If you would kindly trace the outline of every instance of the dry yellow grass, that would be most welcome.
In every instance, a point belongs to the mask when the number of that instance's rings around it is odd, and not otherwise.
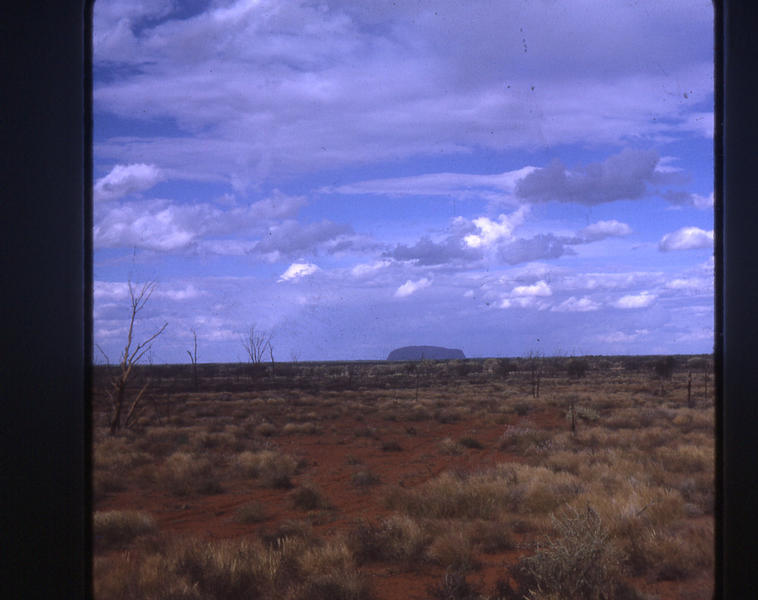
[[[528,377],[523,371],[495,381],[492,361],[487,369],[418,389],[389,386],[375,389],[325,389],[319,392],[279,391],[255,395],[239,392],[224,397],[227,416],[214,415],[214,401],[223,394],[189,394],[186,403],[177,403],[171,418],[111,437],[96,429],[93,455],[95,502],[123,489],[167,490],[177,495],[219,492],[223,479],[251,478],[253,487],[296,488],[283,497],[305,512],[299,528],[267,523],[245,544],[172,541],[159,552],[149,546],[129,557],[94,557],[97,600],[114,598],[238,598],[366,598],[367,588],[361,572],[366,563],[387,561],[396,569],[434,568],[477,569],[484,553],[517,549],[533,556],[531,575],[548,581],[560,551],[583,539],[580,530],[574,541],[553,518],[585,514],[589,505],[602,525],[602,532],[586,524],[608,548],[608,554],[590,555],[607,562],[606,580],[614,580],[623,570],[646,581],[683,581],[708,571],[713,565],[713,526],[707,520],[714,508],[714,469],[713,406],[699,398],[695,408],[686,407],[686,379],[678,373],[661,394],[660,385],[645,372],[591,370],[587,377],[569,381],[561,371],[544,371],[539,398],[532,398]],[[347,538],[319,536],[309,524],[329,521],[329,501],[318,488],[319,467],[312,468],[313,485],[297,481],[301,464],[288,453],[315,440],[304,436],[316,433],[318,445],[331,438],[352,446],[342,474],[351,490],[375,483],[373,472],[382,472],[381,492],[390,515],[347,525]],[[394,486],[369,453],[396,439],[409,457],[417,444],[430,443],[425,430],[445,431],[422,451],[433,460],[456,467],[406,487]],[[249,524],[266,520],[267,511],[253,502],[235,516]],[[125,545],[155,538],[155,529],[146,528],[144,534],[127,534]],[[448,366],[432,364],[424,377],[449,377]],[[373,377],[394,377],[393,365],[378,365]],[[501,423],[500,431],[483,434],[478,423]],[[462,446],[465,435],[481,443],[482,448]],[[572,434],[569,403],[573,402],[576,432]],[[561,594],[543,586],[546,599]],[[387,461],[401,455],[378,453]],[[546,533],[558,544],[551,549]]]

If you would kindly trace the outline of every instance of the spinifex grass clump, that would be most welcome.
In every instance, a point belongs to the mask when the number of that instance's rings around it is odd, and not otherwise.
[[[236,456],[235,463],[237,470],[245,476],[258,479],[263,486],[278,489],[290,489],[293,485],[290,478],[298,471],[298,463],[292,456],[273,450],[263,450],[258,452],[244,451]]]
[[[310,511],[314,510],[331,508],[331,504],[328,500],[318,488],[311,484],[304,484],[291,492],[290,497],[293,507],[302,510]]]
[[[126,598],[151,598],[193,600],[219,599],[230,600],[367,600],[369,595],[363,578],[356,568],[352,554],[343,541],[336,538],[320,545],[296,538],[284,538],[267,547],[259,540],[228,540],[211,542],[194,539],[176,540],[159,554],[142,553],[131,559],[121,554],[96,559],[94,563],[94,593],[97,600],[114,600]]]
[[[374,523],[365,520],[357,523],[350,533],[348,542],[357,560],[361,563],[381,560],[412,566],[423,559],[425,550],[431,540],[430,534],[426,533],[415,519],[404,515],[393,515]]]
[[[507,512],[539,514],[546,514],[572,499],[583,490],[577,477],[568,473],[554,472],[549,469],[521,464],[513,464],[466,476],[457,475],[446,472],[412,490],[398,489],[391,490],[387,497],[388,507],[421,518],[450,519],[476,519],[493,520]]]
[[[472,536],[466,531],[460,528],[452,528],[448,527],[438,533],[427,549],[426,554],[431,561],[441,566],[460,572],[466,572],[480,567],[481,563],[478,559]]]
[[[463,571],[452,569],[448,569],[443,576],[438,584],[434,586],[429,586],[428,591],[429,597],[435,600],[479,600],[484,597],[481,594],[481,586],[470,583],[467,579]]]
[[[463,453],[464,447],[460,443],[453,440],[452,438],[446,437],[440,441],[438,445],[439,449],[442,454],[451,455],[459,455]]]
[[[95,418],[93,475],[97,509],[123,507],[129,499],[166,518],[160,532],[127,530],[120,542],[95,544],[95,584],[98,600],[137,598],[210,600],[215,597],[290,600],[368,597],[360,572],[368,572],[377,584],[376,598],[403,597],[402,585],[424,585],[451,567],[429,597],[503,600],[593,598],[593,584],[615,600],[649,597],[623,586],[615,573],[627,574],[648,595],[666,580],[665,588],[692,590],[705,582],[713,563],[713,418],[713,408],[698,396],[696,407],[687,407],[686,374],[676,373],[661,397],[648,369],[636,373],[617,368],[611,375],[594,358],[584,379],[570,379],[563,367],[542,372],[539,397],[530,397],[530,371],[514,369],[506,380],[487,370],[472,372],[460,379],[448,378],[443,364],[416,393],[391,373],[373,378],[355,375],[355,387],[343,390],[338,376],[331,383],[316,373],[286,379],[277,372],[276,391],[255,390],[224,389],[231,380],[204,378],[203,393],[174,390],[182,383],[166,378],[158,393],[175,395],[170,419],[109,436],[104,406]],[[236,527],[248,537],[248,545],[182,541],[174,530],[178,523],[183,532],[193,525],[216,537]],[[605,587],[578,574],[576,562],[583,557],[617,586]],[[221,487],[224,498],[170,499],[165,492],[196,494]],[[603,528],[594,527],[586,506],[591,505]],[[483,582],[513,574],[496,588]],[[403,446],[400,453],[382,445],[395,440]],[[575,432],[571,427],[570,399],[574,402]],[[318,394],[297,386],[322,387]],[[308,466],[307,483],[299,474]],[[331,500],[343,510],[328,509]]]
[[[253,523],[257,523],[265,520],[267,516],[265,507],[262,503],[255,501],[246,504],[237,509],[235,516],[235,520],[239,522],[248,524]]]
[[[102,512],[98,511],[93,514],[94,544],[97,549],[116,548],[126,546],[140,536],[150,534],[156,531],[155,521],[151,515],[136,511],[108,511]]]
[[[196,493],[205,494],[213,494],[222,491],[218,473],[209,459],[200,455],[183,452],[176,452],[167,458],[160,470],[160,480],[170,493],[180,496]]]
[[[297,423],[291,422],[286,424],[282,429],[282,433],[286,435],[293,434],[313,434],[318,433],[318,429],[317,425],[312,422]]]

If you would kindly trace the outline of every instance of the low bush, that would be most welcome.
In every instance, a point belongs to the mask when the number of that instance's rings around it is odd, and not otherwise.
[[[505,523],[497,521],[489,521],[479,520],[472,523],[468,531],[471,541],[477,546],[486,554],[492,554],[514,549],[516,545],[516,542],[512,532],[512,528]]]
[[[255,428],[255,434],[265,437],[269,437],[275,434],[277,430],[273,424],[268,422],[264,422],[259,425]]]
[[[399,452],[403,450],[399,443],[395,441],[388,441],[383,443],[381,447],[382,451],[387,452]]]
[[[305,484],[297,488],[291,492],[290,497],[293,507],[302,510],[310,511],[314,510],[331,508],[331,504],[326,498],[321,491],[314,486],[309,484]]]
[[[152,516],[144,512],[132,511],[96,511],[93,516],[94,547],[98,550],[117,548],[125,546],[134,541],[137,537],[154,533],[156,529],[156,525]]]
[[[353,555],[348,546],[343,540],[331,540],[324,545],[308,548],[301,555],[299,560],[300,574],[302,581],[297,587],[294,596],[294,600],[361,600],[369,597],[368,587],[363,577],[356,567]]]
[[[510,498],[509,486],[506,481],[484,476],[463,480],[450,473],[444,473],[411,490],[397,488],[390,491],[386,499],[389,508],[400,510],[414,517],[444,519],[492,519],[496,517],[499,510],[507,506]]]
[[[380,478],[370,471],[366,469],[361,469],[353,474],[351,478],[352,484],[358,487],[363,488],[380,483]]]
[[[282,540],[289,539],[295,539],[311,543],[314,538],[313,526],[310,522],[303,520],[285,520],[274,530],[265,530],[260,533],[263,542],[270,546],[280,544]]]
[[[464,437],[458,442],[463,446],[467,448],[474,449],[483,449],[484,447],[481,442],[471,437]]]
[[[184,452],[176,452],[168,457],[160,469],[159,478],[163,485],[171,494],[182,496],[194,493],[209,494],[218,493],[222,491],[218,477],[210,461],[206,458]]]
[[[292,456],[271,450],[265,450],[257,452],[245,451],[237,455],[235,463],[238,471],[249,477],[258,478],[265,487],[280,489],[288,489],[292,487],[291,477],[298,471],[298,463]]]
[[[410,566],[423,560],[424,552],[430,541],[429,535],[425,533],[417,521],[410,517],[403,515],[392,515],[376,523],[361,521],[352,529],[348,538],[348,542],[357,560],[361,563],[379,560],[402,563]]]
[[[585,377],[590,368],[589,363],[586,359],[575,358],[570,360],[569,360],[566,366],[566,370],[569,377],[573,379],[579,379]]]
[[[525,402],[519,402],[514,405],[513,410],[518,416],[524,416],[530,412],[531,408],[530,404]]]
[[[359,428],[353,431],[356,437],[365,437],[373,439],[378,439],[378,433],[376,428],[366,426],[368,427]]]
[[[475,550],[470,537],[466,532],[459,528],[446,531],[437,536],[431,543],[427,549],[427,556],[435,563],[457,572],[466,572],[479,567],[481,563],[477,560]]]
[[[265,520],[267,516],[265,508],[263,504],[257,501],[253,501],[238,508],[235,514],[235,520],[241,523],[249,524],[252,523],[257,523]]]
[[[454,569],[448,569],[436,586],[431,586],[427,589],[430,598],[437,600],[480,600],[482,597],[480,587],[473,585],[466,580],[465,573]]]
[[[499,437],[498,446],[501,450],[506,451],[523,454],[534,449],[548,448],[551,441],[551,436],[548,432],[530,427],[518,426],[507,426],[505,432]]]
[[[298,423],[293,423],[291,422],[286,424],[282,429],[282,434],[313,434],[318,433],[318,428],[315,423],[310,422]]]
[[[441,440],[438,445],[441,453],[448,455],[460,455],[464,450],[463,446],[459,443],[448,437]]]
[[[610,536],[597,514],[588,506],[584,512],[568,509],[563,516],[553,518],[553,525],[557,535],[544,540],[535,554],[521,559],[511,571],[511,575],[517,584],[520,593],[526,598],[533,598],[536,591],[540,598],[554,598],[562,600],[605,600],[615,597],[616,590],[622,583],[622,555],[610,541]]]

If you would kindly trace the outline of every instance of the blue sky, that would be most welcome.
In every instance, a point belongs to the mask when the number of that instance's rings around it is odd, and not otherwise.
[[[382,359],[395,347],[417,344],[457,347],[470,356],[689,353],[711,352],[713,345],[713,11],[708,0],[630,2],[522,0],[389,2],[249,0],[241,1],[97,0],[94,15],[94,338],[113,363],[125,344],[129,313],[128,282],[158,284],[138,323],[138,336],[146,337],[166,321],[169,325],[152,349],[153,362],[185,362],[196,330],[200,362],[245,361],[241,337],[252,325],[271,334],[276,360]]]

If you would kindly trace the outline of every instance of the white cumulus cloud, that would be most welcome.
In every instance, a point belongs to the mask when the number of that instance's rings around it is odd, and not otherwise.
[[[431,285],[431,281],[427,278],[423,278],[417,281],[408,280],[397,289],[394,296],[399,298],[406,297],[420,290],[428,287]]]
[[[353,267],[350,272],[354,277],[361,277],[378,271],[390,265],[392,261],[386,260],[382,260],[371,263],[361,263]]]
[[[656,300],[657,296],[646,291],[644,291],[638,294],[626,295],[617,300],[614,304],[615,308],[626,309],[646,308]]]
[[[593,301],[587,297],[577,298],[572,296],[559,305],[552,307],[550,311],[557,312],[586,312],[598,310],[600,308],[600,304]]]
[[[500,302],[500,307],[506,309],[517,307],[524,308],[533,308],[541,311],[546,309],[550,306],[547,302],[538,301],[536,297],[532,296],[527,297],[505,298]]]
[[[552,291],[549,285],[543,280],[541,280],[532,285],[516,286],[512,291],[513,296],[528,296],[548,296],[552,295]]]
[[[280,277],[279,282],[296,280],[314,273],[320,270],[320,269],[317,265],[309,263],[292,263]]]
[[[631,228],[626,224],[613,219],[608,221],[600,221],[586,227],[579,232],[579,236],[584,240],[589,242],[601,240],[610,237],[620,237],[628,235],[632,232]]]
[[[124,165],[118,164],[105,176],[97,180],[94,186],[94,201],[100,201],[116,199],[132,193],[143,191],[152,187],[164,178],[162,171],[153,165],[141,163]]]
[[[526,212],[528,212],[528,206],[523,206],[510,215],[500,214],[497,222],[487,217],[480,217],[473,220],[473,224],[477,227],[478,233],[465,236],[464,240],[468,247],[475,248],[490,246],[503,239],[511,239],[514,229],[523,223]]]
[[[659,250],[664,252],[676,250],[683,250],[705,248],[713,247],[714,235],[713,230],[706,231],[697,227],[683,227],[671,233],[664,235],[659,242]]]

